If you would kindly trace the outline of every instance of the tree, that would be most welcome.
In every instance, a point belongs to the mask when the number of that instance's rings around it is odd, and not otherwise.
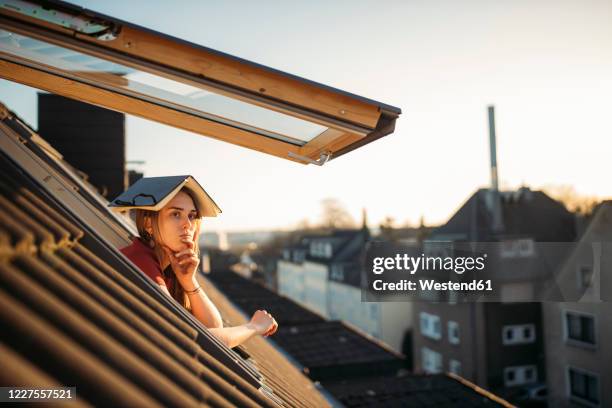
[[[579,194],[572,185],[549,185],[542,188],[542,189],[546,194],[560,202],[570,211],[575,212],[581,215],[588,216],[590,215],[600,201],[596,196],[590,196]]]
[[[304,218],[301,220],[295,225],[294,230],[301,231],[306,231],[311,229],[311,227],[310,222],[308,218]]]
[[[384,240],[391,241],[395,241],[395,235],[394,231],[395,227],[395,219],[390,216],[386,216],[383,220],[380,225],[380,235]]]
[[[327,198],[322,201],[322,210],[321,223],[323,227],[331,229],[342,228],[354,228],[356,224],[353,218],[350,214],[339,201],[333,198]]]

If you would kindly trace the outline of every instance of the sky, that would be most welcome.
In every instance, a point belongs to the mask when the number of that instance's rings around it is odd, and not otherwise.
[[[394,133],[319,167],[305,166],[132,116],[126,119],[128,161],[145,161],[144,165],[129,165],[149,176],[193,174],[224,211],[220,217],[206,220],[203,227],[209,231],[226,231],[289,228],[307,218],[312,224],[320,218],[322,199],[337,198],[358,222],[365,207],[371,227],[390,215],[398,224],[417,223],[422,215],[427,224],[443,223],[479,188],[490,184],[487,105],[495,104],[499,179],[502,189],[515,189],[525,184],[535,190],[547,186],[572,186],[578,194],[612,199],[612,2],[608,0],[555,1],[541,0],[333,1],[182,1],[104,1],[72,0],[76,4],[112,16],[403,109]],[[0,100],[36,128],[36,90],[0,79]]]

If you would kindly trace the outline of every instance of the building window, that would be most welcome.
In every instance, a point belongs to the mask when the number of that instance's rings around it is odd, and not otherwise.
[[[529,384],[537,382],[537,369],[535,365],[530,365],[526,366],[516,366],[508,367],[504,368],[504,386],[509,387]]]
[[[305,257],[305,251],[303,250],[296,250],[294,253],[294,262],[297,263],[301,263],[304,261]]]
[[[461,375],[461,362],[457,360],[451,359],[449,361],[449,372],[450,372],[457,375]]]
[[[566,311],[564,320],[565,328],[566,338],[570,343],[575,342],[591,345],[596,345],[595,332],[595,321],[594,316],[575,312],[570,312]]]
[[[420,312],[420,331],[423,336],[438,340],[442,338],[441,329],[441,325],[439,316],[438,316],[424,312]]]
[[[577,402],[590,404],[588,406],[599,406],[600,402],[599,389],[599,378],[597,375],[578,369],[569,366],[568,371],[568,385],[569,395],[571,399]]]
[[[593,270],[592,266],[588,265],[580,265],[577,272],[578,284],[578,289],[583,290],[589,288],[591,285]]]
[[[441,354],[430,349],[426,347],[422,347],[422,367],[425,372],[434,374],[437,373],[441,373],[443,368],[442,363],[442,356]]]
[[[339,264],[332,264],[331,269],[331,274],[330,278],[333,280],[339,281],[343,281],[344,279],[344,272],[343,265]]]
[[[369,309],[370,319],[375,320],[378,318],[378,304],[374,303],[372,303],[369,305]]]
[[[460,342],[460,336],[459,325],[457,322],[453,321],[449,321],[447,324],[448,337],[449,343],[454,344],[459,344]]]
[[[518,253],[520,257],[530,257],[534,255],[534,243],[533,239],[520,239],[522,240],[518,240]]]
[[[516,239],[514,240],[508,240],[502,241],[500,250],[500,254],[502,258],[519,258],[530,257],[534,256],[535,251],[534,248],[534,243],[533,239]]]
[[[535,324],[526,324],[524,325],[509,325],[503,326],[502,331],[502,341],[504,345],[513,345],[533,343],[536,339],[535,328]]]

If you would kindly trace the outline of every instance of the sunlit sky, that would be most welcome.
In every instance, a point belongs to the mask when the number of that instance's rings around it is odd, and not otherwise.
[[[499,181],[504,190],[526,185],[536,189],[549,185],[572,185],[579,194],[612,198],[612,1],[517,0],[447,1],[188,1],[73,1],[75,4],[256,62],[401,108],[395,133],[330,162],[322,167],[301,165],[135,117],[127,117],[127,160],[145,160],[145,165],[131,165],[148,176],[194,174],[224,211],[218,219],[206,219],[205,228],[218,231],[289,228],[307,217],[313,223],[320,217],[322,199],[337,198],[358,221],[362,208],[367,208],[369,224],[376,225],[387,215],[399,223],[417,222],[422,215],[428,224],[444,223],[476,189],[490,184],[487,105],[496,105]],[[0,100],[36,127],[36,90],[0,80]]]

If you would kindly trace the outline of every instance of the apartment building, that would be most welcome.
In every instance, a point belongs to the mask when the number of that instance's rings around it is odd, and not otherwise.
[[[459,374],[481,386],[502,391],[542,383],[546,380],[541,309],[540,303],[530,302],[459,302],[450,294],[432,293],[427,300],[415,303],[414,310],[415,331],[414,342],[415,367],[420,370],[433,373],[447,371]],[[495,283],[510,289],[503,294],[522,293],[534,293],[531,286],[541,284],[529,277],[539,272],[545,279],[556,266],[548,265],[549,271],[542,271],[539,263],[536,269],[517,268],[530,259],[535,259],[536,242],[571,242],[575,237],[574,218],[563,206],[542,192],[522,188],[516,191],[502,192],[491,189],[481,189],[474,193],[444,225],[433,231],[424,245],[425,253],[437,243],[480,242],[497,242],[500,253],[495,256],[504,274]],[[519,280],[507,272],[516,267]],[[506,300],[513,300],[512,296],[506,296]]]
[[[278,261],[278,282],[279,292],[330,319],[342,320],[353,325],[384,342],[398,352],[405,352],[404,346],[407,336],[411,336],[412,320],[412,302],[362,302],[361,282],[363,270],[363,259],[370,236],[368,229],[364,227],[360,229],[346,230],[336,230],[326,234],[303,235],[295,244],[286,247],[283,251],[283,259]]]

